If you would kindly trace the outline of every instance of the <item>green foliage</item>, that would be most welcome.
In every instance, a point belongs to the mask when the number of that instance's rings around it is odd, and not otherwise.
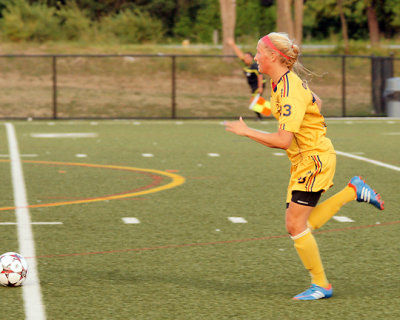
[[[92,23],[89,18],[86,10],[80,10],[77,5],[75,1],[69,1],[66,6],[62,6],[56,15],[60,18],[60,22],[62,29],[62,36],[67,40],[79,40],[86,37],[91,34]]]
[[[181,17],[180,18],[175,25],[173,31],[175,37],[180,38],[192,38],[193,23],[188,16],[185,15]]]
[[[259,33],[259,29],[258,22],[261,21],[261,16],[260,3],[249,0],[237,0],[237,6],[238,8],[237,13],[237,17],[236,26],[237,34],[242,35],[249,35],[255,38],[259,38],[260,34]],[[246,8],[246,10],[241,10],[242,8]]]
[[[194,41],[204,43],[208,43],[212,42],[212,37],[214,30],[221,32],[221,27],[220,8],[218,0],[204,0],[201,6],[195,6],[188,9],[180,15],[178,20],[174,27],[173,34],[175,36],[188,38]],[[275,29],[276,7],[269,4],[266,8],[260,1],[252,0],[237,0],[237,10],[236,31],[236,35],[241,41],[249,38],[253,40]]]
[[[264,7],[260,1],[248,0],[237,0],[237,22],[236,35],[240,37],[249,37],[253,39],[257,39],[266,34],[270,32],[275,30],[276,13],[274,14],[276,10],[275,6]]]
[[[400,29],[400,17],[398,13],[400,10],[400,1],[380,0],[373,1],[343,0],[343,9],[347,23],[349,38],[354,40],[363,39],[368,39],[369,34],[368,27],[368,23],[366,11],[369,4],[373,4],[376,12],[381,32],[389,37],[393,37]],[[322,1],[316,0],[309,0],[305,2],[304,23],[304,33],[310,37],[320,39],[329,37],[334,34],[341,35],[341,24],[336,0],[326,0]]]
[[[212,43],[213,33],[216,29],[221,35],[220,0],[68,0],[0,0],[0,33],[3,39],[15,41],[43,41],[68,40],[76,41],[89,40],[94,41],[114,39],[116,43],[139,43],[145,41],[156,41],[163,35],[165,40],[180,40],[186,38],[199,43]],[[400,0],[342,0],[343,8],[347,23],[349,38],[355,40],[366,40],[369,35],[366,10],[369,5],[374,5],[381,33],[387,38],[394,38],[400,31]],[[241,42],[251,42],[276,28],[276,0],[237,0],[235,37]],[[305,0],[303,31],[305,39],[321,40],[326,39],[337,42],[341,39],[341,23],[336,0]]]
[[[203,7],[198,10],[196,22],[192,36],[196,41],[204,43],[208,43],[212,42],[212,36],[214,30],[221,31],[221,20],[220,15],[219,0],[206,0]]]
[[[174,25],[177,20],[178,16],[177,17],[179,6],[188,7],[192,6],[196,6],[201,0],[180,0],[178,5],[178,1],[174,0],[133,0],[135,8],[139,9],[144,12],[148,12],[149,15],[153,17],[157,17],[158,20],[161,21],[164,31],[167,35],[172,36],[172,32]]]
[[[400,1],[384,1],[384,5],[379,6],[378,8],[378,12],[381,19],[380,20],[386,22],[381,24],[382,29],[383,29],[388,36],[393,36],[397,33],[400,32]],[[392,28],[389,27],[391,26]]]
[[[109,35],[114,38],[115,37],[120,43],[139,43],[151,41],[156,41],[162,38],[164,32],[160,21],[153,18],[146,12],[143,12],[139,10],[126,10],[117,14],[103,18],[100,22],[100,30],[106,34],[104,35]]]
[[[260,35],[264,35],[270,32],[275,31],[276,27],[276,5],[272,5],[265,8],[261,8],[261,15],[260,17],[261,21],[259,22],[260,34]]]
[[[42,42],[50,40],[56,40],[59,36],[59,22],[55,14],[55,8],[52,8],[40,3],[35,3],[31,4],[26,0],[12,0],[2,3],[6,6],[2,13],[3,17],[0,21],[1,28],[3,37],[13,41],[35,41]]]

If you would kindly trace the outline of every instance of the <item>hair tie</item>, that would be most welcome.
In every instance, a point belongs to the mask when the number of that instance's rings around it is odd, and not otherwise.
[[[261,39],[267,47],[271,47],[270,48],[278,53],[285,58],[289,60],[290,60],[290,57],[289,57],[276,48],[274,44],[271,41],[268,36],[268,34]],[[292,47],[293,49],[293,44]]]

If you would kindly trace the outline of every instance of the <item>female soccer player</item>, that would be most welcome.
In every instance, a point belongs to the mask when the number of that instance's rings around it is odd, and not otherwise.
[[[243,61],[244,65],[243,70],[246,76],[248,84],[250,87],[252,94],[250,100],[251,102],[256,96],[258,94],[261,96],[265,87],[265,80],[262,74],[260,74],[258,68],[257,64],[254,60],[253,54],[251,52],[247,52],[243,53],[240,49],[235,43],[233,39],[228,39],[228,43],[233,49],[238,58]],[[261,120],[263,116],[258,112],[254,111],[256,114],[258,119]]]
[[[380,210],[384,210],[384,203],[379,195],[358,176],[353,177],[345,188],[322,203],[317,205],[321,195],[332,186],[336,163],[336,156],[332,143],[326,136],[326,126],[321,111],[322,102],[317,95],[310,90],[306,82],[301,80],[293,70],[298,67],[302,68],[298,61],[300,50],[284,33],[270,33],[259,40],[255,60],[258,64],[259,72],[271,76],[271,111],[280,124],[276,133],[265,133],[249,128],[241,118],[237,121],[231,122],[226,122],[226,130],[241,136],[247,137],[268,147],[285,149],[291,162],[291,175],[287,192],[286,227],[294,242],[295,247],[301,260],[311,276],[311,284],[310,288],[294,297],[295,300],[313,300],[332,297],[333,291],[332,286],[328,281],[321,261],[318,247],[312,232],[323,225],[345,204],[353,200],[370,203]]]

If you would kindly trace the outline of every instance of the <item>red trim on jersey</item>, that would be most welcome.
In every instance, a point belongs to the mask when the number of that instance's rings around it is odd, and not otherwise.
[[[313,174],[311,176],[309,180],[306,185],[307,192],[312,192],[313,190],[313,188],[317,174],[318,174],[321,172],[322,168],[322,164],[317,156],[311,156],[311,157],[314,162],[315,166],[315,170]]]
[[[283,77],[283,85],[284,89],[282,97],[285,97],[286,95],[286,79],[287,78]]]

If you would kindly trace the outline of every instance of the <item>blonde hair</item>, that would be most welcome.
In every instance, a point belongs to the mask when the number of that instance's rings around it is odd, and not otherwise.
[[[279,60],[283,65],[287,66],[289,70],[293,70],[297,73],[303,73],[307,74],[311,73],[299,62],[299,57],[301,53],[299,48],[289,37],[287,33],[277,32],[268,33],[268,37],[273,44],[283,55],[279,54]],[[269,50],[273,50],[266,45],[265,46]]]

